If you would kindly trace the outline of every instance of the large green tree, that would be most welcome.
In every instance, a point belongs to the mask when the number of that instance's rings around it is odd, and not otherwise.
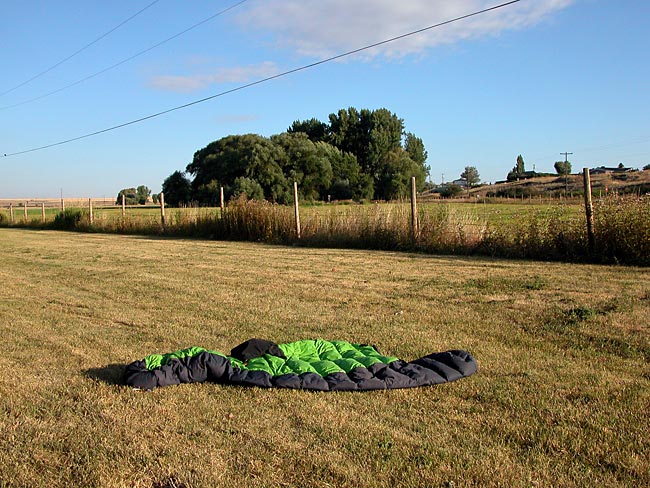
[[[407,137],[409,148],[405,154],[402,145],[404,134],[404,121],[395,114],[384,108],[374,110],[350,108],[342,109],[335,113],[329,115],[330,142],[341,150],[355,155],[363,173],[373,180],[374,198],[381,199],[393,198],[400,193],[395,173],[396,167],[409,168],[410,174],[418,174],[418,185],[424,185],[428,172],[424,147],[418,148],[415,136],[411,134]],[[421,168],[416,170],[404,158],[405,156]],[[411,152],[416,159],[410,158]]]
[[[519,179],[525,172],[525,165],[524,160],[521,154],[516,158],[516,164],[511,171],[507,174],[507,181],[514,181]]]
[[[143,185],[141,185],[136,188],[127,188],[120,190],[117,196],[116,201],[118,205],[122,203],[122,196],[124,194],[125,204],[130,205],[142,205],[146,204],[151,194],[151,190],[147,187]]]
[[[326,194],[326,190],[330,187],[332,180],[332,169],[327,150],[323,150],[324,143],[316,144],[310,140],[306,133],[284,133],[272,136],[271,140],[283,150],[283,158],[280,164],[288,180],[297,182],[302,199],[317,200]]]
[[[162,185],[162,191],[164,194],[165,204],[171,206],[187,205],[192,199],[192,191],[191,184],[184,172],[176,171],[165,179]]]
[[[126,188],[119,191],[116,200],[117,205],[122,205],[122,198],[124,195],[124,203],[127,205],[134,205],[138,204],[137,192],[136,188]]]
[[[136,192],[138,203],[142,205],[146,204],[151,194],[151,190],[147,187],[143,185],[141,185],[137,187]]]
[[[327,124],[315,118],[310,118],[312,119],[302,121],[296,120],[292,124],[287,131],[289,133],[305,133],[311,141],[316,142],[326,141],[328,138],[328,128]]]
[[[376,184],[378,185],[375,192],[375,198],[387,199],[404,198],[410,194],[411,177],[416,177],[416,187],[423,187],[427,175],[423,168],[412,160],[406,151],[399,147],[386,155],[382,160],[379,176]]]
[[[332,170],[332,183],[330,187],[327,191],[327,195],[331,196],[335,200],[343,200],[352,199],[357,200],[372,199],[374,194],[373,179],[368,175],[363,173],[355,155],[347,152],[342,151],[328,143],[322,142],[317,143],[319,151],[330,163]]]
[[[428,170],[430,169],[426,165],[428,154],[423,143],[422,139],[409,132],[405,134],[404,147],[410,158],[415,162]]]
[[[254,134],[232,135],[218,140],[195,152],[193,160],[187,167],[187,172],[193,175],[192,186],[196,195],[201,187],[215,182],[227,189],[231,196],[234,183],[237,178],[244,177],[256,182],[260,185],[263,190],[265,199],[280,203],[288,203],[290,199],[290,186],[282,170],[281,163],[286,157],[282,148],[267,138]]]
[[[571,168],[572,170],[571,163],[568,161],[558,161],[554,163],[554,167],[558,175],[567,175],[571,173]]]
[[[238,181],[237,192],[258,194],[256,184],[262,189],[265,199],[285,204],[291,200],[291,182],[297,181],[302,198],[313,200],[330,196],[336,199],[390,199],[402,195],[411,177],[415,176],[419,190],[423,188],[430,168],[426,165],[427,155],[422,140],[411,133],[404,133],[404,121],[395,114],[384,108],[373,110],[350,107],[329,115],[328,124],[314,118],[303,121],[296,120],[286,132],[267,138],[253,134],[226,136],[195,152],[192,162],[185,169],[192,177],[192,198],[203,204],[213,204],[220,186],[224,187],[227,198],[236,194],[235,181]]]
[[[372,128],[372,112],[364,108],[360,111],[353,107],[329,114],[329,142],[341,150],[355,155],[364,173],[372,174],[372,169],[370,161],[370,146],[371,142],[370,135]]]
[[[460,176],[466,180],[469,188],[477,185],[480,181],[480,176],[478,171],[475,166],[466,166]]]

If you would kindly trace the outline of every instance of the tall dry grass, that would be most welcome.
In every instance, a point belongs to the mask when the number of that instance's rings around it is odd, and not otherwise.
[[[411,224],[411,208],[407,202],[353,206],[333,206],[301,214],[301,237],[297,235],[293,208],[267,202],[239,200],[230,203],[222,215],[219,209],[194,208],[186,209],[168,209],[164,226],[156,215],[97,218],[90,225],[87,210],[71,209],[46,224],[39,221],[17,222],[12,225],[65,230],[150,235],[261,242],[277,244],[323,247],[386,250],[404,250],[430,253],[471,255],[579,262],[596,262],[648,266],[650,262],[650,197],[612,197],[596,200],[594,211],[595,219],[595,247],[589,250],[585,218],[568,207],[550,206],[543,212],[527,212],[516,218],[514,223],[490,222],[470,210],[443,204],[422,207],[419,212],[419,232],[415,236]],[[0,227],[9,225],[7,218],[0,218]]]

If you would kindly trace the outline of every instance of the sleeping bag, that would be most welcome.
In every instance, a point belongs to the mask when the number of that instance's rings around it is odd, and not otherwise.
[[[252,339],[232,349],[230,356],[200,347],[192,347],[165,354],[153,354],[127,365],[125,373],[125,383],[130,386],[149,390],[157,387],[196,382],[208,382],[270,388],[287,388],[326,391],[361,391],[429,386],[457,380],[471,375],[477,371],[477,363],[469,353],[461,350],[434,353],[409,362],[390,356],[380,354],[376,348],[370,345],[352,344],[346,341],[304,340],[282,344],[256,339]]]

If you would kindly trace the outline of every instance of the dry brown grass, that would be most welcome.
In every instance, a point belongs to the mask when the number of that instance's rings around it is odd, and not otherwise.
[[[648,269],[431,256],[382,252],[311,249],[249,244],[0,229],[1,252],[0,333],[3,337],[0,384],[0,486],[186,486],[646,486],[650,484],[650,429],[646,418],[650,397],[649,339],[650,275]],[[252,336],[283,342],[314,337],[374,343],[380,350],[409,360],[439,349],[464,348],[476,355],[480,372],[466,380],[433,388],[351,394],[252,389],[207,384],[184,385],[143,393],[118,385],[124,364],[147,354],[196,344],[225,351]]]

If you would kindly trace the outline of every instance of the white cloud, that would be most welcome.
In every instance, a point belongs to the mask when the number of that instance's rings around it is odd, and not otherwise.
[[[207,73],[191,75],[162,75],[153,77],[149,83],[153,88],[170,91],[183,92],[190,92],[204,89],[212,85],[227,83],[244,83],[261,79],[276,75],[280,72],[276,64],[272,62],[265,62],[261,64],[237,67],[222,68],[211,73]]]
[[[305,0],[261,1],[255,2],[248,12],[239,16],[239,21],[248,28],[272,34],[279,46],[292,49],[302,55],[319,58],[345,52],[431,25],[449,20],[497,5],[500,0]],[[534,0],[524,1],[438,28],[382,46],[364,54],[370,57],[381,55],[390,58],[420,53],[435,46],[498,34],[504,30],[520,29],[536,24],[551,14],[572,4],[576,0]]]

